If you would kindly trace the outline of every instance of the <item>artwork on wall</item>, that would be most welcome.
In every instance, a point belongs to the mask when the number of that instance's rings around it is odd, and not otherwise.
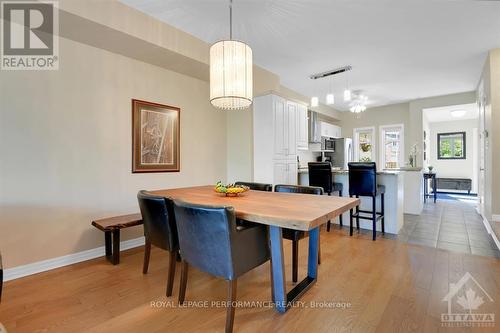
[[[180,172],[180,108],[154,103],[133,99],[132,102],[132,173],[151,172]]]
[[[425,130],[423,132],[424,143],[423,144],[423,158],[425,162],[427,159],[427,142],[426,144],[427,134]]]

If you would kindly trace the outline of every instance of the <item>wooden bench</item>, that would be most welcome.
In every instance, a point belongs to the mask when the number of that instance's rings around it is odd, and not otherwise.
[[[114,265],[119,264],[120,246],[120,230],[126,228],[143,224],[141,213],[134,213],[136,214],[131,214],[101,219],[92,221],[93,226],[104,232],[105,236],[105,248],[106,258]]]
[[[436,184],[437,189],[452,190],[458,190],[467,191],[469,195],[471,191],[472,180],[470,179],[458,178],[437,178],[437,186]]]

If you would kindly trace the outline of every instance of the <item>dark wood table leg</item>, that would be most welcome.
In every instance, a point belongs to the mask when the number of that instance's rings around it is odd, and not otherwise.
[[[111,262],[112,256],[112,238],[111,231],[105,231],[105,251],[106,259]]]
[[[309,231],[308,275],[291,290],[287,294],[285,286],[285,275],[283,253],[282,231],[280,227],[276,226],[270,226],[271,259],[273,292],[273,299],[277,311],[283,313],[309,289],[317,281],[319,238],[319,226]]]
[[[113,232],[113,244],[112,257],[112,261],[113,265],[115,265],[119,264],[120,258],[120,229],[114,229]]]

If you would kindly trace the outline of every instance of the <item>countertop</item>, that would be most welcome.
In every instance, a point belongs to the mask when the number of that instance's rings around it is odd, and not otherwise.
[[[394,171],[388,170],[384,170],[382,171],[378,171],[377,174],[380,175],[398,175],[400,172],[396,170]],[[336,168],[332,168],[332,173],[339,174],[348,174],[349,171],[344,169]],[[298,173],[301,174],[308,173],[308,167],[302,167],[298,169]]]

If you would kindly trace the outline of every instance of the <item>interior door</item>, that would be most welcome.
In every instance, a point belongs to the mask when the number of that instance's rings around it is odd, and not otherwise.
[[[482,80],[479,85],[478,94],[479,122],[479,164],[478,187],[479,211],[484,217],[484,189],[485,167],[485,154],[486,134],[485,111],[486,97],[484,94],[484,84]]]

